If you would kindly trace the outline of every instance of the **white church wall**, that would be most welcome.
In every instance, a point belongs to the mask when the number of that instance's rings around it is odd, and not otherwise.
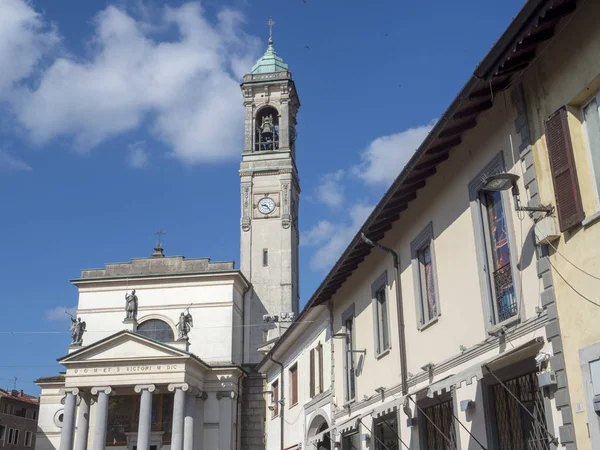
[[[60,387],[45,387],[40,398],[40,402],[38,420],[38,430],[36,438],[36,450],[57,450],[60,446],[60,437],[61,427],[58,426],[58,416],[63,408],[61,401]]]
[[[78,314],[86,322],[87,330],[84,336],[84,345],[89,345],[124,329],[132,330],[132,325],[123,323],[124,316],[125,294],[135,288],[139,301],[138,314],[138,323],[143,323],[146,319],[156,318],[166,321],[173,328],[175,340],[177,336],[176,326],[180,314],[189,307],[194,320],[194,326],[189,334],[190,350],[206,362],[232,362],[237,351],[240,362],[241,336],[233,336],[237,332],[232,333],[232,325],[236,320],[240,326],[239,312],[233,313],[234,300],[241,301],[240,289],[230,280],[214,280],[204,281],[183,282],[179,281],[165,282],[161,281],[137,283],[123,282],[116,286],[102,286],[93,288],[81,286],[79,299]]]

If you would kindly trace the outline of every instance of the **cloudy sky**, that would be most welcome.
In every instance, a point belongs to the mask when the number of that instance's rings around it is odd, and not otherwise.
[[[77,291],[68,281],[79,276],[79,270],[151,255],[156,229],[165,228],[165,253],[223,260],[239,260],[239,177],[237,172],[242,145],[243,115],[239,81],[266,48],[267,19],[273,15],[275,48],[291,67],[302,105],[298,119],[298,165],[301,182],[301,304],[305,303],[404,164],[521,6],[521,0],[482,0],[409,2],[394,0],[209,0],[202,2],[134,0],[0,0],[0,234],[2,238],[2,336],[4,358],[0,366],[0,386],[9,388],[15,375],[19,387],[36,394],[35,377],[54,374],[58,369],[55,359],[64,353],[69,342],[67,314],[77,304]]]

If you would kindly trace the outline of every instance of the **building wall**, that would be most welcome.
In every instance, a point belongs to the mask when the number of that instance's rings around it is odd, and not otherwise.
[[[170,324],[177,340],[176,325],[182,312],[189,308],[194,320],[194,325],[189,335],[189,351],[197,355],[206,362],[232,362],[237,357],[240,362],[241,332],[232,332],[232,326],[236,323],[240,326],[241,308],[241,290],[232,280],[216,279],[208,281],[171,281],[137,282],[132,280],[116,284],[106,284],[94,287],[81,286],[77,313],[86,323],[87,330],[84,334],[82,345],[86,346],[131,326],[122,322],[125,317],[125,293],[135,289],[138,297],[138,323],[154,318],[163,320]]]
[[[315,322],[308,324],[301,333],[294,329],[293,348],[279,361],[283,364],[284,390],[281,392],[281,369],[278,365],[270,363],[269,368],[266,372],[266,385],[265,390],[272,390],[272,383],[277,379],[279,383],[279,398],[284,398],[283,415],[284,437],[284,445],[280,445],[282,418],[281,414],[274,416],[272,411],[267,410],[266,421],[267,450],[278,450],[300,444],[307,449],[307,439],[311,425],[317,415],[322,416],[330,426],[332,422],[330,408],[331,367],[328,310],[321,305],[319,314],[314,314],[302,320]],[[310,350],[316,347],[320,343],[323,347],[323,380],[322,393],[317,393],[314,397],[310,397]],[[296,364],[298,368],[298,402],[294,405],[290,405],[290,394],[291,382],[288,370]],[[269,395],[267,395],[267,406],[273,405]],[[318,382],[317,376],[314,383]],[[277,354],[273,357],[277,360]]]
[[[600,32],[594,19],[600,14],[600,4],[596,2],[583,2],[578,12],[556,37],[549,47],[523,77],[523,84],[528,108],[541,203],[556,205],[545,137],[544,120],[563,105],[568,105],[570,132],[583,207],[587,221],[600,211],[597,199],[587,141],[582,120],[581,108],[600,88],[600,62],[597,57],[600,47]],[[550,261],[554,267],[554,290],[562,337],[562,346],[572,408],[567,413],[572,417],[575,428],[578,449],[594,449],[587,426],[600,430],[597,418],[587,405],[588,400],[583,380],[579,351],[600,341],[600,330],[597,325],[600,317],[600,308],[582,298],[564,281],[563,277],[584,296],[593,300],[597,298],[599,281],[579,271],[551,247],[550,252]],[[596,276],[600,276],[600,246],[600,224],[592,221],[583,226],[575,226],[551,244],[571,262]]]
[[[22,402],[14,399],[8,396],[2,396],[0,399],[0,426],[5,426],[5,433],[4,440],[0,441],[3,448],[10,450],[23,450],[36,448],[37,416],[38,416],[39,406],[26,402]],[[4,413],[5,404],[11,404],[17,411],[24,407],[26,410],[26,416],[22,417],[12,414]],[[8,429],[19,430],[19,436],[16,444],[8,444]],[[26,431],[32,434],[32,439],[30,447],[25,445]],[[34,412],[36,417],[34,420]]]

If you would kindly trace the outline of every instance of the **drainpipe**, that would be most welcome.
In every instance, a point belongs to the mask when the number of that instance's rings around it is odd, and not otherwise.
[[[240,393],[240,382],[244,376],[244,372],[238,377],[237,384],[237,393],[236,400],[237,398],[236,407],[236,416],[235,439],[235,444],[234,449],[237,450],[238,448],[238,444],[239,428],[241,428],[240,404],[242,399]]]
[[[366,237],[364,233],[361,233],[361,239],[367,244],[374,248],[378,248],[392,255],[395,272],[395,282],[397,306],[398,329],[401,365],[401,372],[402,394],[404,397],[408,391],[408,387],[406,345],[404,318],[403,305],[400,281],[400,275],[399,255],[392,249],[372,241]]]
[[[238,377],[237,386],[237,398],[236,409],[237,425],[235,431],[235,449],[238,450],[238,437],[240,433],[238,428],[241,428],[241,418],[239,413],[240,407],[240,403],[242,399],[240,395],[240,382],[244,375],[244,372]],[[244,363],[245,355],[245,337],[246,331],[245,327],[242,328],[241,351],[241,360],[239,363],[242,368]],[[245,317],[245,310],[246,296],[253,286],[249,282],[247,289],[243,292],[242,297],[242,323],[244,323]]]
[[[277,400],[282,402],[280,404],[281,408],[280,417],[280,448],[284,450],[284,428],[285,420],[284,422],[285,401],[282,401],[284,398],[284,391],[285,393],[284,384],[284,371],[283,364],[273,358],[271,353],[269,353],[269,359],[274,363],[280,366],[280,370],[281,378],[280,382],[281,390],[281,398]]]

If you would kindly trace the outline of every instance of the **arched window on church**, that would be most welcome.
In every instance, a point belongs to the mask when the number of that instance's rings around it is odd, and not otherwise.
[[[255,140],[255,151],[270,151],[279,149],[279,118],[278,111],[273,107],[268,106],[260,110],[256,117]]]
[[[159,319],[150,319],[139,324],[137,328],[136,333],[159,342],[174,342],[174,334],[172,328],[165,322]]]

